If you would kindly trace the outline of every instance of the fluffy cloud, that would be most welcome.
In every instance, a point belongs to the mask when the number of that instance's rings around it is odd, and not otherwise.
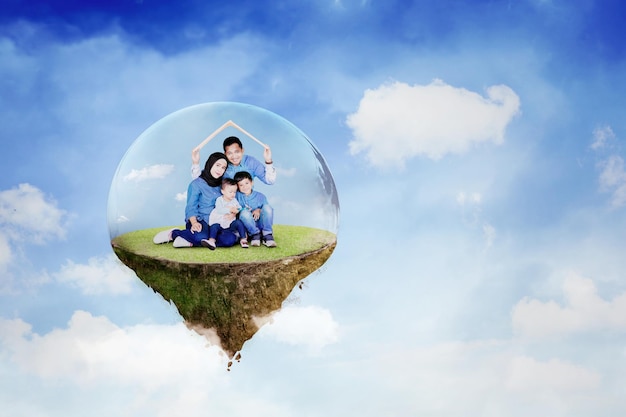
[[[55,200],[46,196],[40,189],[24,182],[17,187],[8,190],[0,191],[0,226],[4,234],[9,236],[13,240],[24,240],[22,236],[28,234],[28,240],[40,244],[51,239],[63,239],[66,232],[64,226],[67,216],[67,211],[58,208]]]
[[[601,156],[597,164],[600,170],[599,183],[601,191],[611,193],[611,207],[616,208],[623,207],[626,203],[626,171],[624,167],[624,159],[616,153],[617,137],[610,126],[597,127],[593,132],[590,148]]]
[[[170,383],[172,378],[183,379],[197,372],[200,366],[205,377],[225,369],[225,358],[216,347],[207,348],[205,338],[185,328],[183,324],[171,326],[143,325],[121,328],[112,323],[105,317],[95,317],[84,311],[76,311],[71,318],[66,329],[56,329],[45,335],[33,333],[31,326],[19,319],[10,320],[0,319],[0,341],[15,363],[28,372],[43,378],[66,378],[81,382],[87,382],[100,378],[110,379],[124,383],[138,383],[153,388]]]
[[[316,306],[298,307],[288,306],[274,313],[269,317],[255,320],[260,327],[265,323],[270,322],[262,327],[258,334],[262,337],[270,337],[287,344],[305,346],[312,352],[316,352],[327,345],[337,342],[339,334],[339,324],[333,320],[331,313],[327,310]]]
[[[148,180],[153,179],[161,179],[165,177],[171,173],[174,169],[174,165],[164,164],[156,164],[158,165],[153,165],[137,170],[138,169],[133,169],[127,174],[123,177],[123,181],[130,181],[139,182]]]
[[[379,405],[380,409],[392,402],[408,411],[404,414],[450,416],[466,415],[473,416],[515,416],[544,415],[559,416],[588,415],[588,408],[602,408],[602,400],[592,401],[602,388],[602,374],[594,369],[559,358],[538,359],[518,352],[524,348],[511,341],[499,340],[479,340],[479,341],[439,343],[400,350],[388,345],[384,356],[372,358],[366,363],[372,363],[383,386],[378,388],[378,392],[386,391],[385,405]],[[369,371],[358,371],[355,379]],[[374,401],[370,407],[377,406]],[[450,401],[451,394],[455,401]]]
[[[94,407],[88,414],[95,416],[111,415],[110,404],[114,409],[113,414],[123,416],[150,416],[163,417],[177,415],[197,416],[206,414],[209,409],[212,416],[252,415],[263,417],[286,417],[297,413],[260,391],[258,385],[232,390],[231,380],[237,372],[227,372],[228,359],[217,346],[208,345],[205,338],[180,323],[175,325],[139,325],[119,327],[104,317],[96,317],[85,311],[75,311],[66,328],[55,329],[45,334],[33,332],[31,325],[20,319],[0,319],[0,365],[5,375],[17,376],[13,379],[5,378],[0,381],[0,399],[12,399],[5,409],[10,415],[33,415],[60,416],[76,414],[76,410]],[[52,399],[41,392],[56,392]]]
[[[131,292],[133,283],[135,279],[135,274],[112,255],[100,258],[94,257],[89,259],[87,264],[77,264],[69,260],[63,265],[58,273],[53,274],[53,277],[60,282],[68,283],[79,288],[85,294],[127,294]]]
[[[572,273],[565,278],[562,287],[566,305],[561,305],[554,300],[542,301],[526,297],[515,305],[512,312],[512,322],[514,330],[522,336],[538,338],[542,337],[557,336],[603,329],[611,329],[623,331],[626,327],[626,293],[621,294],[609,301],[601,298],[597,293],[596,286],[592,280]]]
[[[534,392],[539,395],[543,392],[556,391],[567,392],[591,390],[598,388],[600,384],[600,374],[593,370],[558,359],[553,359],[546,361],[539,361],[533,358],[525,356],[516,356],[509,362],[508,373],[506,383],[507,388],[514,391]]]
[[[591,146],[591,149],[595,150],[599,150],[606,147],[614,138],[615,140],[615,134],[610,126],[602,126],[594,129],[593,134],[593,138]]]
[[[50,197],[45,196],[41,190],[27,183],[23,183],[11,189],[0,191],[0,293],[14,293],[18,287],[26,287],[36,283],[46,282],[48,278],[45,274],[37,273],[23,274],[18,281],[14,275],[14,269],[27,269],[28,261],[23,258],[22,246],[29,243],[42,244],[55,239],[64,239],[66,234],[65,225],[69,216],[66,211],[58,208],[56,201]]]
[[[463,153],[475,144],[491,141],[499,145],[504,139],[505,129],[514,116],[519,113],[520,100],[513,90],[504,85],[497,85],[487,88],[487,98],[466,89],[451,87],[438,79],[427,85],[410,85],[398,82],[383,85],[373,90],[366,90],[357,111],[347,117],[347,124],[352,129],[354,138],[349,144],[351,154],[366,153],[366,158],[373,166],[384,167],[393,164],[403,164],[408,159],[420,155],[424,155],[432,159],[438,159],[449,153]]]
[[[0,272],[4,271],[9,263],[11,262],[13,256],[11,248],[8,241],[6,237],[0,235]]]
[[[614,207],[623,207],[626,203],[626,172],[624,168],[624,162],[623,158],[617,155],[612,155],[602,162],[600,165],[602,169],[599,179],[601,190],[610,192],[612,193],[611,204]]]

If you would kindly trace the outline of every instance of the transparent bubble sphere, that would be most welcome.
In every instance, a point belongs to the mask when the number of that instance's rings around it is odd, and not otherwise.
[[[229,102],[217,102],[196,105],[179,110],[159,120],[143,132],[132,144],[122,159],[113,178],[108,199],[108,225],[111,239],[131,231],[184,224],[187,187],[191,180],[191,152],[227,122],[235,122],[220,131],[200,148],[200,169],[212,152],[223,152],[222,144],[225,137],[236,136],[241,140],[245,153],[263,162],[263,147],[260,142],[270,147],[278,178],[273,185],[266,185],[258,179],[254,181],[254,190],[264,193],[274,210],[274,224],[303,226],[325,230],[336,234],[338,229],[339,203],[335,183],[324,158],[309,138],[289,121],[267,110],[248,104]]]

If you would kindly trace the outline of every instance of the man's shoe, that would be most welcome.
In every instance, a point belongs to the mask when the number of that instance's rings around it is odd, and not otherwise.
[[[271,248],[271,247],[275,247],[277,246],[275,241],[274,241],[272,233],[264,236],[264,245]]]

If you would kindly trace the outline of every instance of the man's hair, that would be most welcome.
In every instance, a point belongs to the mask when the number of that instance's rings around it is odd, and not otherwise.
[[[227,178],[223,178],[222,181],[221,187],[223,190],[226,186],[231,185],[237,186],[237,181],[233,180],[235,179]]]
[[[241,180],[246,179],[252,181],[253,179],[250,173],[246,171],[241,171],[236,173],[235,172],[234,179],[236,183],[239,183]]]
[[[242,143],[238,137],[234,136],[229,136],[231,137],[227,137],[223,142],[223,148],[225,152],[226,150],[226,148],[234,144],[238,144],[240,148],[244,149]]]

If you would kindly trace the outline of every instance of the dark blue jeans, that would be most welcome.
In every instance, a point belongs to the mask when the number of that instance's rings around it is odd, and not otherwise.
[[[202,226],[202,230],[198,232],[191,232],[191,223],[187,221],[185,230],[176,229],[172,231],[172,238],[174,239],[179,236],[190,242],[194,246],[201,246],[201,240],[209,238],[209,231],[210,229],[206,222],[202,220],[199,222]],[[221,231],[215,237],[217,247],[230,247],[237,243],[238,237],[231,231],[227,229],[221,229]]]
[[[225,234],[233,234],[231,235],[239,234],[235,237],[235,241],[230,246],[234,245],[239,239],[246,237],[246,232],[245,228],[243,224],[240,220],[236,219],[232,221],[229,227],[225,229],[221,227],[219,223],[215,223],[209,227],[209,238],[213,238],[216,239],[216,246],[225,246],[217,244],[219,240],[218,239]]]

